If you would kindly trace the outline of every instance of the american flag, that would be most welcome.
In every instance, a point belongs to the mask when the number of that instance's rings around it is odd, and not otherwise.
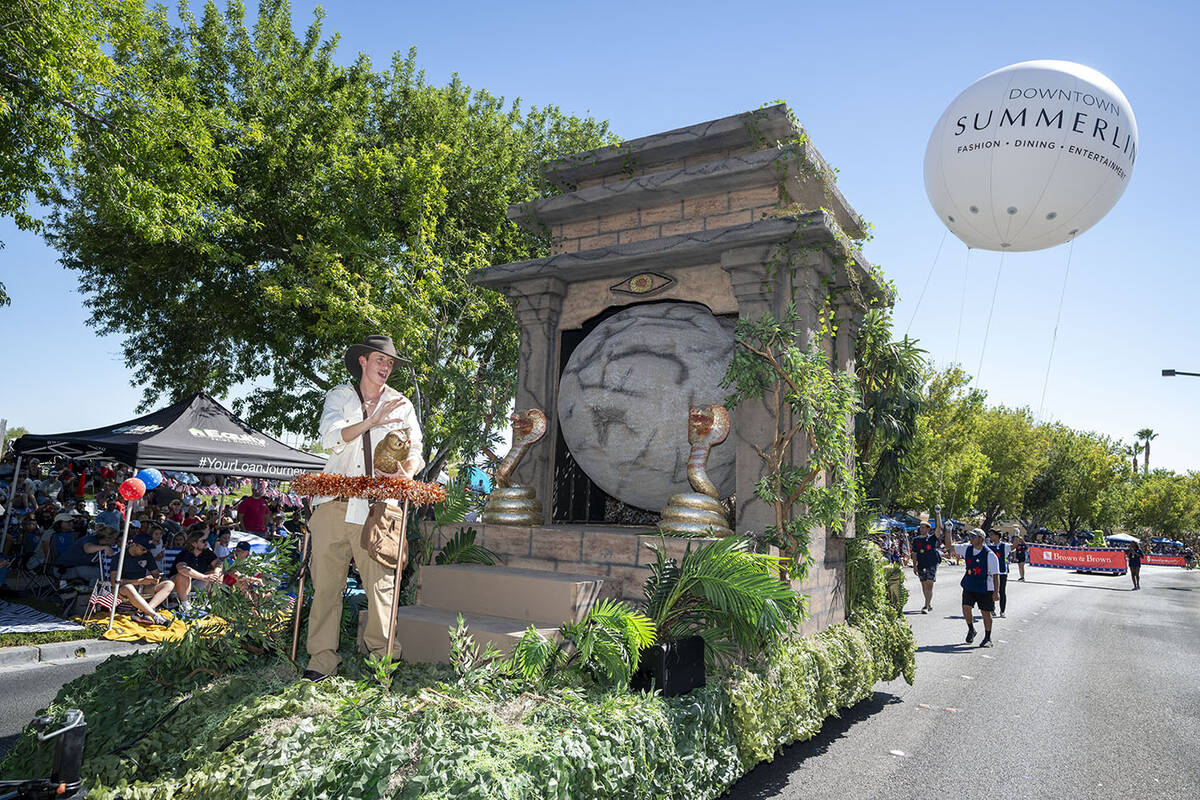
[[[89,602],[89,606],[97,606],[111,610],[114,606],[116,602],[116,598],[109,584],[104,584],[98,583],[94,588]]]

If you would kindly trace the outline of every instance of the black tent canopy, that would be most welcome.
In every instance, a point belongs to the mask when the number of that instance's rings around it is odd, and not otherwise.
[[[290,447],[258,431],[235,416],[206,393],[198,392],[189,398],[168,407],[134,419],[95,429],[46,435],[26,434],[13,442],[14,451],[23,458],[60,455],[75,458],[108,458],[139,468],[155,468],[161,470],[286,480],[299,473],[321,471],[326,464],[322,458]]]

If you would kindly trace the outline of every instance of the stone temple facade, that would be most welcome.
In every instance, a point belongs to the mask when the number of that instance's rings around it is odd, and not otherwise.
[[[545,175],[563,193],[510,208],[510,219],[553,237],[549,257],[480,269],[472,280],[505,294],[513,305],[521,330],[516,408],[540,407],[549,417],[549,434],[528,452],[515,477],[519,484],[535,488],[546,515],[541,527],[482,526],[480,543],[501,554],[508,566],[603,576],[602,595],[637,600],[653,553],[644,545],[658,542],[654,527],[606,524],[604,510],[620,500],[623,508],[661,510],[671,492],[683,490],[687,445],[687,403],[718,402],[727,392],[716,385],[732,350],[732,323],[738,318],[781,313],[788,302],[796,302],[808,337],[818,328],[818,309],[832,287],[837,335],[825,347],[836,369],[853,370],[853,340],[868,302],[889,300],[852,240],[862,237],[864,223],[833,184],[831,171],[784,106],[778,105],[601,148],[545,165]],[[763,466],[755,448],[769,445],[775,421],[764,405],[749,403],[733,410],[732,433],[708,461],[720,489],[736,496],[736,530],[761,531],[773,521],[772,509],[752,495]],[[844,537],[853,535],[853,521],[840,531],[812,531],[813,570],[800,589],[810,596],[810,631],[844,620]],[[674,539],[667,550],[679,555],[687,542]]]

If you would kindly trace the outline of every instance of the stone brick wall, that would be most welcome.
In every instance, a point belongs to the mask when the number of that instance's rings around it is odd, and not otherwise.
[[[534,527],[517,527],[472,523],[478,534],[476,541],[499,555],[505,566],[603,577],[601,597],[640,603],[644,601],[642,586],[650,573],[648,565],[655,561],[655,553],[648,545],[661,546],[665,540],[666,555],[681,560],[690,540],[695,548],[711,539],[661,538],[645,528],[595,525],[569,525]],[[808,581],[793,583],[793,588],[808,596],[809,617],[803,627],[803,633],[814,633],[844,620],[845,541],[816,534],[811,548],[814,561]],[[436,542],[438,549],[444,545],[447,531]]]
[[[554,238],[553,254],[577,252],[705,230],[713,230],[763,219],[776,211],[780,198],[778,185],[768,185],[680,199],[667,203],[556,225],[550,229]]]
[[[808,596],[809,615],[802,628],[803,634],[815,633],[845,620],[845,540],[814,533],[811,549],[814,562],[807,581],[793,583],[793,588]]]
[[[594,525],[570,525],[535,527],[518,527],[472,523],[478,534],[476,542],[498,554],[505,566],[604,577],[600,597],[639,602],[643,601],[642,586],[650,572],[647,565],[655,561],[655,553],[647,545],[662,546],[662,540],[647,528]],[[704,539],[689,540],[677,537],[665,537],[665,545],[667,556],[681,559],[690,540],[694,547],[712,540]],[[436,543],[439,548],[444,544],[445,531]]]

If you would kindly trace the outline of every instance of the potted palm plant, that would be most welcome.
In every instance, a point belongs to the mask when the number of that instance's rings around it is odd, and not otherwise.
[[[665,547],[653,547],[657,556],[644,586],[647,616],[655,623],[656,642],[642,651],[631,688],[661,690],[664,696],[674,696],[704,685],[706,662],[713,664],[754,657],[786,631],[791,623],[800,619],[804,609],[803,598],[778,578],[784,563],[782,557],[753,552],[752,541],[744,537],[732,536],[709,542],[693,550],[690,543],[679,563],[663,554]]]

